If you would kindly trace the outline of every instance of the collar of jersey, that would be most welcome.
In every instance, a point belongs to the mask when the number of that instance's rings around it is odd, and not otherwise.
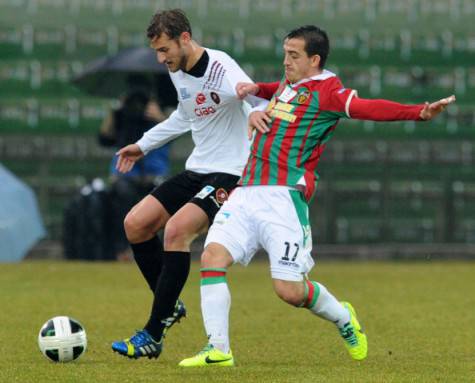
[[[288,84],[292,87],[295,87],[301,84],[309,81],[318,80],[322,81],[332,77],[333,77],[337,76],[332,72],[325,69],[324,68],[323,72],[317,75],[313,76],[309,78],[305,78],[297,82],[298,83]]]

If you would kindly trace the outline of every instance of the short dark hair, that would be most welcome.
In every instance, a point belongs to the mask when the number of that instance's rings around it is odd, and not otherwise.
[[[291,31],[286,35],[285,39],[298,38],[302,38],[305,42],[305,50],[308,56],[319,55],[320,57],[320,68],[323,68],[326,62],[329,52],[329,41],[327,33],[323,30],[313,25],[306,25],[295,29]]]
[[[147,37],[151,40],[155,38],[159,38],[164,32],[170,39],[178,39],[183,32],[188,32],[191,37],[192,33],[190,23],[184,12],[179,9],[174,9],[170,10],[159,11],[155,13],[147,29]]]

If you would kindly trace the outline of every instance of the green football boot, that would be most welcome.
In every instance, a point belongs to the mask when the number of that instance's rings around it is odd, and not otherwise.
[[[367,338],[357,318],[356,313],[353,307],[350,303],[346,302],[341,302],[342,305],[349,311],[350,315],[350,322],[346,324],[343,328],[339,329],[341,335],[345,342],[345,345],[352,358],[356,360],[362,360],[366,358],[368,349],[367,342]]]
[[[215,367],[230,366],[234,366],[234,359],[231,351],[227,354],[213,347],[213,346],[209,344],[204,347],[205,348],[193,357],[182,360],[179,364],[179,366],[184,367],[203,367],[210,366]]]

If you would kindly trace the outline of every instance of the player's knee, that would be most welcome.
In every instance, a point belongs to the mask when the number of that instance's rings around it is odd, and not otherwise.
[[[278,297],[287,303],[296,307],[298,307],[302,304],[304,297],[304,288],[302,282],[296,282],[277,280],[274,279],[274,289]]]
[[[123,223],[126,236],[129,242],[134,243],[138,243],[143,241],[147,239],[153,233],[152,228],[148,226],[144,223],[142,219],[135,214],[129,213],[125,218]]]
[[[139,237],[142,230],[142,226],[139,220],[133,215],[129,213],[126,216],[123,223],[125,232],[128,240],[132,242],[136,242],[134,241]]]
[[[201,259],[201,268],[227,268],[234,262],[231,256],[228,252],[223,246],[216,243],[211,243],[205,248],[202,254]]]
[[[196,233],[192,233],[184,227],[178,223],[176,223],[173,219],[168,221],[165,227],[164,236],[164,244],[165,248],[173,247],[178,245],[180,246],[184,245],[188,246],[197,235]]]

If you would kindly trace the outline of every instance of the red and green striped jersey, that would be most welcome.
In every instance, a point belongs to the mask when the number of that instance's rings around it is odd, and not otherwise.
[[[349,104],[356,92],[350,89],[345,89],[338,78],[332,73],[325,70],[321,74],[294,84],[290,84],[284,79],[279,85],[275,84],[276,90],[270,101],[267,109],[271,117],[270,130],[267,134],[256,132],[251,148],[251,152],[240,182],[241,185],[282,185],[303,187],[306,200],[310,199],[314,191],[318,177],[316,170],[317,165],[326,143],[331,137],[340,118],[349,116]]]

